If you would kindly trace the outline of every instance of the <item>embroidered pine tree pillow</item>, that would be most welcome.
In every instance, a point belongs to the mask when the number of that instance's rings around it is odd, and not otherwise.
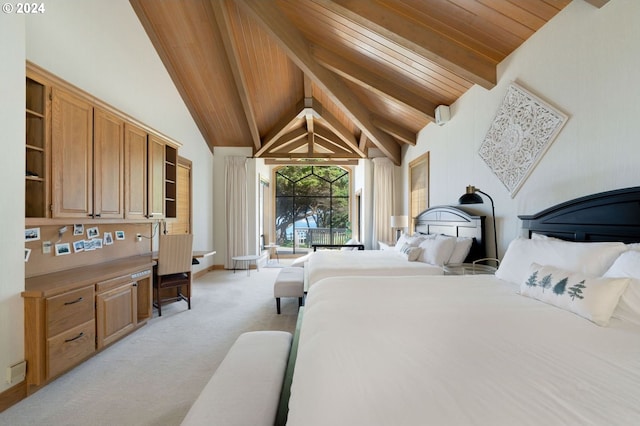
[[[532,263],[526,280],[520,285],[520,294],[537,299],[577,314],[601,326],[607,326],[613,312],[617,305],[621,295],[626,289],[629,283],[629,278],[595,278],[549,266],[542,266],[536,263]]]

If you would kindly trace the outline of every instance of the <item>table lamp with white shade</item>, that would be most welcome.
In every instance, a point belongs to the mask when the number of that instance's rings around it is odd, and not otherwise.
[[[390,220],[392,229],[396,229],[396,241],[398,240],[404,231],[404,228],[407,228],[409,223],[408,216],[404,215],[399,215],[397,216],[391,216]]]

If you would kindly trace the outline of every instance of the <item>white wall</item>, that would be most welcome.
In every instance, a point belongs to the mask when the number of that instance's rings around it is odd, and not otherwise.
[[[20,294],[24,289],[24,262],[23,258],[24,238],[24,176],[25,153],[24,146],[25,123],[24,116],[25,95],[24,84],[25,78],[24,17],[16,15],[1,13],[0,18],[0,51],[2,55],[0,62],[0,137],[2,152],[0,158],[0,182],[2,182],[4,202],[0,203],[0,221],[4,226],[0,241],[0,269],[2,273],[2,281],[0,285],[0,378],[0,393],[12,386],[4,380],[6,368],[24,359],[23,302]]]
[[[430,150],[430,205],[455,204],[467,185],[474,185],[491,195],[495,201],[499,248],[502,256],[510,240],[520,235],[521,222],[516,216],[520,214],[532,214],[563,201],[597,192],[640,185],[640,145],[637,140],[640,133],[640,82],[637,78],[637,71],[640,67],[640,26],[636,24],[640,13],[640,2],[633,0],[614,0],[599,10],[583,1],[574,1],[510,56],[500,64],[498,85],[490,91],[474,86],[452,106],[452,120],[441,128],[431,123],[419,133],[417,145],[403,150],[403,211],[408,211],[407,163]],[[478,150],[508,86],[512,81],[516,81],[535,94],[568,114],[570,118],[559,135],[513,199],[507,190],[478,155]],[[485,197],[485,204],[473,206],[475,212],[487,215],[488,225],[489,254],[493,252],[490,203]]]
[[[27,59],[166,135],[183,144],[178,154],[192,161],[193,195],[192,193],[194,250],[213,249],[213,218],[212,213],[213,195],[210,184],[213,180],[212,155],[160,59],[128,1],[124,0],[66,0],[47,5],[46,14],[29,16],[26,21],[26,49]],[[215,256],[203,259],[200,265],[194,267],[194,272],[204,269],[215,260]]]

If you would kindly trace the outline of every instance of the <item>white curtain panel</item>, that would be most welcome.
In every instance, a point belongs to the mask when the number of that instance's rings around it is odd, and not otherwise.
[[[378,248],[378,241],[389,242],[394,240],[390,219],[393,213],[395,180],[394,166],[390,159],[386,158],[373,158],[374,167],[373,204],[373,244],[374,248]]]
[[[233,268],[233,264],[232,257],[237,256],[253,254],[248,252],[248,229],[247,206],[247,184],[246,157],[233,156],[225,157],[225,178],[226,200],[227,242],[227,255],[225,261],[225,268],[229,269]]]

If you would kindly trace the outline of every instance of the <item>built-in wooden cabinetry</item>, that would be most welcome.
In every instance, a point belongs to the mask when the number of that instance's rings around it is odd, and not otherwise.
[[[25,216],[30,218],[111,219],[136,220],[174,218],[176,214],[176,163],[179,144],[84,92],[72,86],[32,64],[27,64],[26,97],[26,193]]]
[[[49,129],[48,124],[50,113],[50,89],[35,79],[34,74],[27,72],[26,85],[26,166],[25,175],[26,195],[25,216],[30,217],[43,217],[47,216],[48,198],[48,166],[49,162],[48,153]]]
[[[100,108],[94,107],[93,145],[94,203],[92,217],[99,218],[114,218],[123,219],[124,213],[124,120],[119,117]]]
[[[52,112],[52,135],[51,142],[52,164],[52,217],[82,218],[91,217],[93,210],[93,110],[89,102],[60,89],[53,87]]]
[[[53,378],[92,355],[95,351],[95,325],[94,292],[93,286],[88,286],[65,292],[58,295],[44,298],[44,314],[46,321],[44,332],[46,341],[45,360],[45,379]]]
[[[145,219],[148,217],[147,208],[148,194],[147,161],[148,156],[147,139],[147,134],[145,130],[130,123],[125,123],[124,130],[125,164],[125,182],[126,188],[125,192],[126,196],[125,201],[125,219]]]
[[[150,255],[130,258],[27,278],[25,284],[25,290],[22,295],[25,301],[25,355],[28,367],[27,372],[28,391],[32,392],[56,377],[72,368],[95,353],[144,324],[152,315],[152,260]]]
[[[148,195],[149,217],[154,218],[161,218],[165,217],[165,171],[165,152],[166,142],[162,139],[156,136],[150,136],[148,140],[148,151],[149,160],[148,177],[149,181],[148,190]]]
[[[75,250],[62,258],[45,251],[40,241],[24,243],[32,253],[25,269],[25,289],[23,293],[25,314],[25,357],[27,361],[27,388],[30,393],[145,323],[152,315],[152,244],[150,238],[139,242],[135,235],[151,236],[155,219],[176,218],[177,157],[180,144],[33,64],[27,62],[26,81],[26,148],[25,183],[26,187],[25,220],[27,227],[38,227],[44,241],[71,245]],[[99,237],[121,231],[127,237],[89,253],[76,250],[73,243],[85,237],[59,231],[72,223],[100,227]]]
[[[167,144],[165,147],[164,179],[165,195],[164,199],[165,213],[166,217],[175,219],[177,210],[177,172],[178,160],[177,149]]]

